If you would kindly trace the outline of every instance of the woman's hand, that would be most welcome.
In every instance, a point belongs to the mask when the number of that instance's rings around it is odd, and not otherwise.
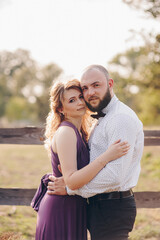
[[[117,159],[127,154],[130,148],[130,146],[127,141],[123,142],[122,142],[119,140],[118,140],[111,145],[109,147],[106,151],[106,152],[108,156],[107,159],[108,157],[108,162],[112,161],[113,160]]]

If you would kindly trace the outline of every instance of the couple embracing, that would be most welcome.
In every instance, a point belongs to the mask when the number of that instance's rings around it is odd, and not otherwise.
[[[50,112],[47,119],[46,130],[46,145],[50,154],[53,171],[53,176],[45,176],[42,180],[44,185],[46,180],[45,190],[42,198],[38,198],[36,234],[36,240],[87,240],[87,228],[90,232],[91,236],[91,240],[127,240],[129,236],[129,232],[132,231],[136,215],[136,205],[132,188],[136,186],[140,172],[140,162],[142,155],[144,142],[143,125],[134,112],[127,106],[118,100],[113,90],[113,81],[109,76],[108,72],[102,65],[91,65],[85,69],[80,80],[72,80],[64,84],[59,82],[52,87],[50,94]],[[94,119],[95,125],[90,134],[88,124],[92,116]],[[35,195],[32,205],[35,209],[37,199]],[[89,109],[93,113],[89,117]]]

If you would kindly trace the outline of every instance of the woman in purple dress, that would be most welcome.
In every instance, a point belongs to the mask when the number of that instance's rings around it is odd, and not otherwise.
[[[87,119],[86,106],[83,97],[79,82],[78,80],[72,80],[65,84],[63,83],[57,83],[52,87],[50,95],[50,107],[51,109],[47,119],[46,130],[46,145],[51,156],[51,160],[54,176],[58,177],[63,175],[65,183],[70,189],[77,189],[88,183],[107,163],[127,153],[129,147],[126,142],[121,143],[118,141],[112,145],[100,156],[93,162],[89,164],[89,150],[87,144]],[[34,208],[38,211],[36,231],[36,240],[87,240],[86,209],[86,200],[80,196],[71,196],[67,195],[63,196],[57,195],[51,195],[47,194],[46,189],[44,190],[42,185],[45,184],[45,176],[42,180],[41,189],[43,193],[42,196],[38,197],[34,203]],[[59,165],[61,165],[62,175],[59,169]]]

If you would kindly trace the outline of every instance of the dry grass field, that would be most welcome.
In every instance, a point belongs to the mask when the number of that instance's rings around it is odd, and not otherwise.
[[[12,187],[35,188],[39,185],[41,176],[47,172],[51,172],[51,166],[46,151],[43,146],[12,145],[0,145],[0,187]],[[36,214],[31,207],[13,206],[0,206],[0,240],[33,240],[34,238],[36,222]],[[138,185],[135,189],[137,191],[160,191],[160,147],[145,147],[142,162],[142,170]],[[130,237],[131,240],[141,240],[145,239],[152,240],[156,240],[160,239],[160,209],[138,209],[138,212],[134,229]]]

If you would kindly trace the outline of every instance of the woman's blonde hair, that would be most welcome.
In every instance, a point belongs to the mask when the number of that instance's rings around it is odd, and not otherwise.
[[[74,79],[67,82],[68,83],[61,82],[57,82],[51,87],[50,94],[50,111],[48,115],[46,120],[45,141],[45,146],[49,154],[51,150],[51,145],[52,139],[56,130],[57,130],[62,121],[66,120],[65,119],[65,117],[60,111],[63,105],[64,93],[64,92],[70,89],[76,89],[80,91],[82,93],[81,87],[80,86],[80,82],[76,79]],[[86,140],[88,139],[88,132],[90,124],[89,119],[89,111],[86,111],[86,114],[83,116],[81,130]]]

